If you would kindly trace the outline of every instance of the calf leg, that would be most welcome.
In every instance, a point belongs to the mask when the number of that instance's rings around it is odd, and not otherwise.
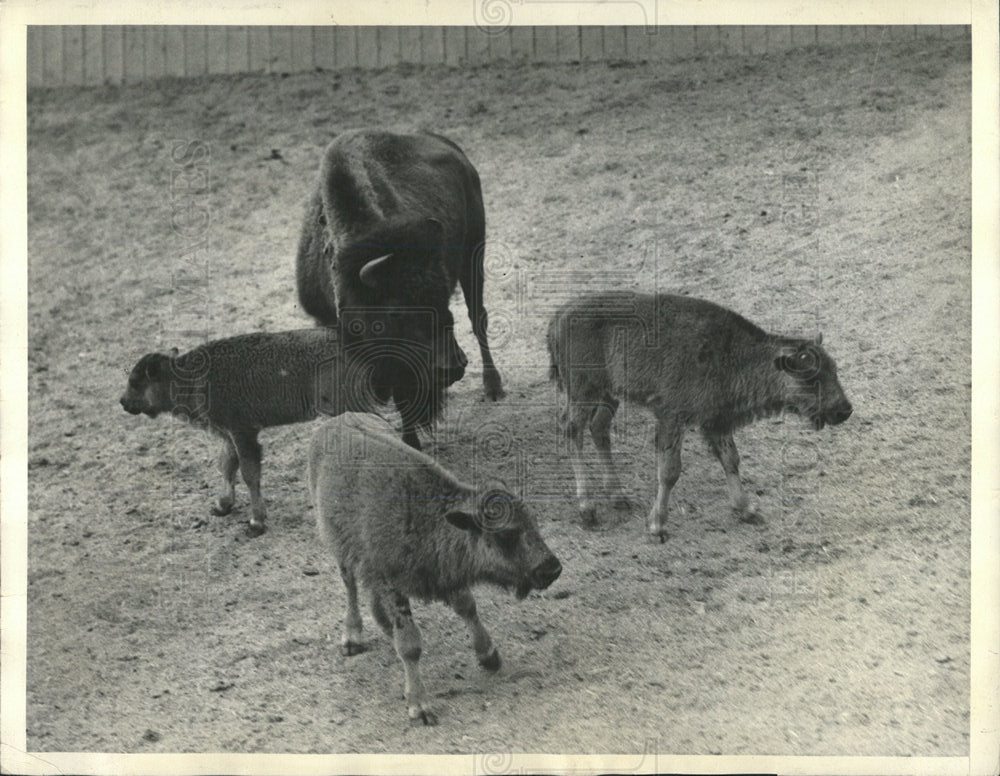
[[[453,609],[465,622],[473,641],[473,647],[479,663],[485,670],[496,671],[500,668],[501,662],[499,654],[492,642],[490,636],[479,619],[475,600],[470,590],[466,588],[451,596],[450,604]]]
[[[382,603],[381,598],[377,593],[372,593],[371,600],[371,611],[375,620],[384,633],[391,639],[393,636],[393,628],[392,621],[388,615]]]
[[[656,440],[656,451],[658,482],[658,489],[648,522],[648,533],[653,537],[658,538],[661,543],[665,542],[667,534],[665,525],[668,511],[668,504],[670,493],[680,475],[681,467],[681,452],[685,428],[677,419],[668,415],[657,417]]]
[[[223,439],[223,445],[218,457],[218,468],[223,477],[224,490],[219,494],[211,510],[212,514],[219,516],[229,515],[234,505],[235,499],[235,474],[239,466],[239,457],[231,439],[226,435]]]
[[[358,593],[356,580],[352,572],[338,563],[347,594],[347,612],[345,617],[344,632],[341,643],[342,655],[351,656],[363,652],[365,648],[362,639],[362,621],[358,605]]]
[[[425,725],[437,725],[437,718],[426,706],[426,693],[420,677],[418,662],[422,651],[421,634],[413,619],[408,599],[397,591],[381,595],[381,600],[387,604],[391,601],[394,646],[404,668],[404,691],[411,723],[421,722]]]
[[[232,432],[232,439],[238,454],[241,473],[250,493],[252,512],[248,533],[252,536],[258,536],[266,532],[266,510],[260,491],[261,447],[257,440],[257,430],[247,432]]]
[[[591,409],[587,406],[569,401],[561,419],[564,435],[570,445],[570,456],[575,479],[579,513],[583,524],[591,527],[597,525],[596,509],[590,495],[589,471],[583,453],[583,442],[584,430],[588,424]]]
[[[483,377],[484,387],[487,398],[493,401],[501,399],[505,394],[499,372],[494,363],[487,339],[488,314],[483,304],[484,270],[483,266],[485,246],[481,244],[475,247],[466,264],[467,269],[461,273],[460,281],[473,331],[478,342],[483,363]]]
[[[748,501],[740,479],[739,470],[740,457],[731,433],[714,433],[707,431],[703,431],[705,437],[712,452],[721,464],[726,476],[732,513],[737,519],[747,522],[760,522],[760,517],[748,509]]]
[[[590,423],[590,430],[602,467],[602,480],[603,492],[612,498],[616,509],[628,509],[630,505],[614,466],[611,455],[610,430],[611,422],[620,403],[609,395],[604,397],[592,416]]]

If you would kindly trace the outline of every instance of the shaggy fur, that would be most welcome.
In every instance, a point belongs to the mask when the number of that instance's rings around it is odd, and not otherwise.
[[[297,255],[297,282],[301,307],[322,325],[339,325],[346,347],[357,347],[371,360],[402,415],[405,441],[419,449],[415,428],[430,426],[442,411],[444,389],[463,375],[467,360],[453,336],[454,321],[447,305],[457,283],[461,285],[484,365],[484,384],[488,398],[499,399],[504,393],[487,341],[488,316],[483,306],[484,210],[478,173],[459,148],[448,139],[432,134],[396,135],[368,130],[341,133],[325,151],[316,188],[307,204]],[[363,277],[364,265],[384,256],[391,256]]]
[[[344,654],[354,654],[362,649],[356,585],[360,582],[371,592],[374,618],[394,639],[406,672],[411,719],[433,724],[433,716],[424,705],[415,659],[405,653],[420,638],[409,612],[409,598],[449,603],[467,622],[480,663],[493,671],[499,667],[499,656],[477,617],[470,587],[483,582],[512,590],[522,599],[533,589],[544,589],[561,573],[560,564],[539,535],[536,522],[520,500],[495,482],[476,487],[462,482],[427,456],[393,437],[390,425],[377,416],[348,413],[326,422],[314,436],[310,450],[308,479],[315,506],[319,533],[335,554],[349,597],[343,644]]]
[[[352,359],[341,349],[336,330],[318,328],[276,333],[254,333],[208,342],[183,355],[152,353],[143,356],[130,373],[127,387],[119,402],[127,412],[153,417],[166,412],[218,435],[224,441],[218,464],[226,486],[213,507],[214,514],[226,514],[233,508],[235,470],[239,468],[250,491],[253,511],[250,534],[257,535],[265,531],[266,511],[259,487],[261,449],[256,436],[264,428],[313,420],[320,414],[335,415],[348,410],[367,410],[375,406],[375,398],[364,365]]]
[[[680,447],[685,428],[698,426],[726,472],[734,511],[743,519],[758,519],[746,511],[746,501],[738,475],[738,454],[731,433],[754,420],[788,410],[807,417],[816,429],[845,421],[853,411],[839,383],[834,362],[816,340],[804,340],[769,334],[734,312],[707,301],[682,296],[605,292],[584,296],[561,306],[550,322],[547,339],[551,362],[550,375],[567,398],[562,427],[575,448],[574,465],[581,511],[586,522],[595,520],[585,465],[581,457],[584,428],[589,427],[603,467],[604,487],[619,505],[628,506],[610,459],[609,425],[621,398],[650,408],[657,417],[657,446],[660,487],[650,518],[650,531],[663,540],[667,498],[680,472]]]

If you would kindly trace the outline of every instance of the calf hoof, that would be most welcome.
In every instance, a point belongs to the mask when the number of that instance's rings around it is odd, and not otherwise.
[[[665,527],[649,527],[647,530],[647,536],[649,543],[662,544],[666,542],[668,537],[668,532]]]
[[[409,720],[411,725],[435,726],[439,723],[435,714],[427,709],[414,708],[409,710]]]
[[[494,647],[490,653],[484,657],[478,659],[479,665],[484,669],[491,672],[495,672],[499,670],[501,666],[501,660],[497,649]]]
[[[352,641],[346,641],[341,644],[341,653],[345,656],[352,656],[360,654],[366,651],[367,647],[363,643]]]
[[[254,538],[261,536],[267,531],[265,523],[251,521],[248,526],[246,532],[249,537]]]
[[[230,514],[233,508],[234,502],[228,499],[224,499],[220,497],[211,508],[211,514],[215,516],[224,516]]]
[[[488,370],[484,372],[483,379],[486,398],[491,401],[497,401],[505,397],[506,393],[503,388],[500,376],[498,372]]]

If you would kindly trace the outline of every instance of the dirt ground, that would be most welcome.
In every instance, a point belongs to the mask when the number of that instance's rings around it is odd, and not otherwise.
[[[967,41],[915,41],[674,63],[438,68],[164,81],[152,87],[52,90],[29,93],[29,473],[28,744],[32,751],[189,752],[625,752],[770,754],[965,755],[969,746],[970,280],[970,54]],[[238,511],[224,518],[208,514],[217,483],[213,441],[171,419],[131,418],[117,404],[129,368],[145,352],[243,332],[309,326],[296,301],[292,263],[302,209],[323,147],[339,130],[364,126],[441,131],[459,142],[482,174],[488,219],[487,307],[508,397],[497,405],[483,402],[478,353],[459,296],[453,302],[460,342],[472,361],[428,450],[464,478],[489,469],[523,491],[565,572],[551,588],[520,603],[500,591],[479,590],[480,612],[505,661],[497,676],[478,669],[462,622],[442,605],[414,605],[424,639],[423,670],[441,725],[410,728],[401,697],[402,671],[391,645],[367,617],[370,651],[347,659],[337,649],[345,600],[339,576],[318,544],[303,475],[310,424],[263,433],[270,531],[256,540],[245,536],[249,500],[240,482]],[[551,305],[582,289],[621,286],[684,292],[732,307],[770,331],[804,336],[820,330],[856,412],[846,424],[816,433],[796,417],[762,421],[738,434],[743,474],[767,523],[735,524],[727,513],[724,476],[696,434],[688,435],[667,544],[648,544],[642,526],[654,485],[651,418],[638,407],[620,412],[613,443],[629,488],[642,502],[630,515],[604,512],[604,530],[585,531],[576,519],[569,462],[558,439],[542,331]]]

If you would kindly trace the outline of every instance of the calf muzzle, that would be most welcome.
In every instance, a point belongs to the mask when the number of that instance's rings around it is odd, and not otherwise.
[[[531,577],[533,586],[537,589],[541,590],[546,588],[550,585],[560,576],[562,569],[561,563],[555,556],[551,556],[532,571]]]
[[[844,422],[851,416],[853,409],[849,401],[845,400],[843,403],[829,409],[824,413],[827,422],[831,425],[837,425]]]

